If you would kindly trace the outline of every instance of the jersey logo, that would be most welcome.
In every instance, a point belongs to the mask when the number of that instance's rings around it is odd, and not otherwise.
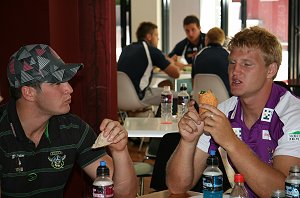
[[[273,111],[274,113],[274,109],[266,108],[264,108],[263,111],[261,118],[261,121],[271,122]]]
[[[268,130],[262,130],[262,139],[267,140],[271,140],[270,134]]]
[[[24,154],[12,154],[11,157],[12,160],[15,160],[16,167],[15,168],[16,172],[23,172],[24,170],[22,164],[22,159],[24,158]]]
[[[241,132],[242,132],[241,128],[232,128],[234,132],[239,139],[243,139],[241,137]]]
[[[54,151],[49,153],[50,156],[48,156],[48,160],[51,162],[51,166],[55,169],[62,169],[64,165],[64,161],[66,157],[66,155],[64,155],[62,151]]]
[[[289,141],[300,141],[300,131],[292,131],[294,132],[289,132],[288,135]]]

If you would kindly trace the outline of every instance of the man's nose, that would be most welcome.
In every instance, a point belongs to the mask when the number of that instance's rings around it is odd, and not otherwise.
[[[73,92],[73,88],[72,87],[69,83],[70,82],[64,82],[63,85],[64,91],[65,93],[69,93],[69,94]]]

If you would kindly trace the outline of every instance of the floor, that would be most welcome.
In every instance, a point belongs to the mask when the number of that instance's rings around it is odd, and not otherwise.
[[[134,144],[131,140],[130,142],[129,140],[128,145],[129,152],[133,162],[143,161],[144,160],[144,156],[146,148],[148,143],[144,143],[142,148],[140,152],[139,149],[139,144]],[[150,188],[150,185],[151,177],[145,177],[144,180],[144,194],[148,194],[152,192],[154,192],[154,190]],[[154,164],[155,161],[151,159],[148,159],[144,162],[147,162],[153,164]],[[139,193],[139,190],[138,191]]]

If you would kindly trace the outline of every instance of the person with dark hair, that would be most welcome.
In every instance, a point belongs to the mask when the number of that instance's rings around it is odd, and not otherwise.
[[[119,122],[108,119],[104,119],[100,125],[99,130],[110,144],[107,148],[111,154],[106,153],[105,147],[95,149],[91,148],[97,137],[92,128],[77,116],[70,113],[71,94],[73,90],[68,81],[75,76],[78,70],[82,68],[84,64],[65,64],[50,46],[43,44],[25,45],[11,56],[8,66],[7,71],[11,94],[11,98],[8,103],[0,106],[0,197],[63,197],[64,188],[76,162],[87,174],[92,179],[96,179],[96,171],[100,161],[105,160],[110,170],[111,176],[114,182],[114,197],[135,197],[137,190],[137,181],[131,158],[127,149],[128,135],[127,131],[121,126]]]
[[[128,75],[132,82],[138,95],[140,100],[146,104],[155,105],[159,105],[161,101],[160,95],[163,90],[161,87],[156,88],[150,88],[149,86],[151,82],[153,73],[153,65],[159,68],[171,77],[174,78],[178,78],[180,74],[181,67],[179,67],[175,64],[173,60],[167,57],[157,48],[158,42],[158,33],[157,26],[151,22],[141,22],[136,32],[136,36],[138,41],[131,44],[127,46],[123,49],[118,61],[118,71],[124,72]]]
[[[277,75],[282,59],[282,47],[277,37],[262,27],[254,26],[242,30],[233,37],[228,44],[229,54],[229,66],[228,70],[230,86],[232,97],[218,105],[218,108],[205,104],[199,104],[200,109],[206,109],[199,115],[193,105],[195,101],[190,102],[189,110],[179,122],[178,126],[181,136],[178,146],[168,163],[166,180],[170,192],[176,194],[185,192],[193,187],[201,176],[206,166],[206,161],[211,150],[216,150],[221,146],[227,153],[227,157],[234,171],[243,175],[245,180],[245,186],[250,197],[270,197],[274,190],[285,188],[285,180],[289,174],[290,166],[300,165],[300,99],[283,87],[272,82]]]
[[[194,59],[194,57],[201,49],[205,47],[205,34],[201,32],[201,28],[199,20],[196,15],[189,15],[184,18],[183,25],[184,30],[186,35],[186,38],[177,43],[173,49],[168,55],[170,57],[174,60],[179,62],[185,65],[186,64],[192,64]]]
[[[199,51],[195,57],[195,59],[192,65],[192,79],[196,74],[201,73],[216,74],[221,78],[230,96],[230,89],[228,75],[228,56],[229,54],[226,48],[223,47],[225,39],[225,33],[221,28],[215,27],[210,29],[207,33],[205,37],[205,43],[206,47]]]

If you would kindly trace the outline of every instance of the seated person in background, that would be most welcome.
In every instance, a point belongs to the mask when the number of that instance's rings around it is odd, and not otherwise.
[[[137,190],[137,182],[135,173],[127,147],[128,135],[126,130],[121,126],[119,122],[108,119],[103,120],[99,129],[111,143],[108,147],[112,156],[106,154],[105,147],[97,149],[91,148],[97,137],[92,128],[78,117],[70,113],[71,94],[73,90],[68,82],[83,65],[79,64],[65,64],[51,47],[43,44],[35,44],[21,47],[18,51],[11,56],[7,70],[7,75],[10,86],[11,98],[8,103],[0,107],[0,193],[4,197],[63,197],[64,188],[74,165],[76,163],[94,180],[96,176],[96,170],[100,161],[105,160],[110,170],[111,176],[114,182],[115,197],[135,197]]]
[[[174,49],[167,55],[176,61],[177,61],[183,64],[192,64],[194,57],[201,49],[205,47],[205,34],[201,33],[201,29],[199,19],[194,15],[188,15],[190,16],[186,16],[183,22],[183,26],[186,36],[186,38],[185,38],[175,45]]]
[[[231,92],[234,96],[220,104],[217,108],[200,103],[200,108],[208,110],[200,115],[193,106],[193,100],[190,104],[189,110],[178,124],[181,137],[179,144],[168,163],[166,180],[170,192],[177,194],[184,192],[192,188],[201,176],[206,166],[206,161],[210,150],[217,150],[219,145],[226,150],[229,159],[236,173],[240,173],[244,176],[247,190],[250,197],[271,197],[272,192],[277,189],[285,189],[285,180],[288,175],[291,166],[300,164],[300,138],[292,138],[300,131],[300,100],[284,88],[274,83],[273,80],[276,76],[282,60],[282,48],[280,43],[274,35],[261,27],[255,26],[243,30],[236,34],[229,43],[228,48],[230,52],[229,59],[229,77]]]
[[[123,49],[118,61],[118,71],[124,72],[128,75],[132,82],[135,88],[140,100],[147,104],[155,105],[159,105],[161,101],[160,95],[164,88],[150,88],[149,86],[151,82],[153,73],[153,66],[157,66],[172,78],[178,78],[180,74],[180,70],[181,68],[176,65],[173,60],[167,57],[157,48],[158,40],[158,34],[157,25],[150,22],[142,22],[139,26],[136,33],[137,39],[138,41],[131,44],[127,46]]]
[[[230,93],[230,89],[228,75],[228,56],[229,54],[227,50],[223,47],[222,46],[224,43],[225,39],[225,35],[223,30],[217,27],[215,27],[210,29],[207,33],[205,37],[205,43],[206,47],[204,47],[200,52],[199,51],[195,57],[194,63],[192,65],[192,80],[196,74],[201,73],[209,73],[218,75],[222,80],[227,89],[228,93]]]

